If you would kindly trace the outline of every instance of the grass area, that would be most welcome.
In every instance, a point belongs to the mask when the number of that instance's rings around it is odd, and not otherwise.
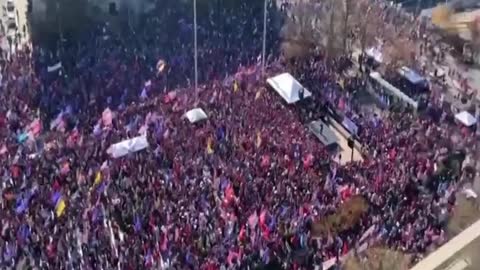
[[[450,239],[455,236],[464,230],[475,222],[480,218],[480,213],[479,200],[471,199],[467,199],[464,194],[457,194],[456,204],[452,215],[451,216],[447,227],[447,231]],[[462,256],[468,258],[470,262],[470,269],[480,269],[480,257],[477,255],[480,254],[480,240],[477,240],[472,243],[461,252]]]
[[[388,249],[380,248],[372,248],[365,251],[365,253],[360,256],[350,255],[345,261],[343,269],[348,270],[405,270],[409,269],[411,259],[410,255],[407,255],[400,252]]]
[[[451,238],[456,235],[465,229],[476,221],[480,218],[480,210],[479,205],[477,201],[472,199],[467,199],[462,193],[457,195],[456,205],[452,215],[450,218],[448,225],[448,233]]]
[[[324,218],[313,224],[312,229],[312,236],[319,236],[331,234],[334,235],[338,233],[349,229],[359,222],[360,218],[368,211],[368,204],[366,200],[361,196],[354,196],[344,203],[338,208],[337,212]]]

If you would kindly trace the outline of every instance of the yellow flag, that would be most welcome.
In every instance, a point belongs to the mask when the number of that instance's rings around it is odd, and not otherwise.
[[[236,79],[233,83],[233,90],[235,94],[239,89],[239,87],[237,82]]]
[[[61,198],[57,204],[56,207],[56,216],[59,217],[63,214],[66,207],[66,204],[63,198]]]
[[[101,172],[99,172],[101,171],[97,172],[94,182],[94,185],[96,185],[100,184],[102,180],[101,177],[102,179],[101,174]]]
[[[212,139],[210,136],[207,141],[207,153],[209,154],[213,154],[214,150],[213,152],[213,144]]]

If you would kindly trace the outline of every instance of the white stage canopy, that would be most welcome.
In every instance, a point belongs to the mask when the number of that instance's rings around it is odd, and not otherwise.
[[[199,121],[204,120],[208,118],[206,113],[200,108],[195,108],[185,113],[185,117],[189,120],[190,123],[195,123]]]
[[[284,73],[268,79],[267,78],[267,82],[288,104],[292,104],[297,102],[300,100],[299,95],[300,89],[303,88],[304,92],[303,91],[304,98],[311,97],[311,92],[304,88],[290,73]]]
[[[455,115],[455,119],[462,123],[464,125],[468,127],[473,125],[477,122],[474,116],[468,112],[466,110]]]
[[[127,154],[137,152],[146,148],[150,146],[147,140],[146,136],[139,136],[131,139],[128,139],[115,144],[113,144],[107,149],[107,153],[111,155],[114,158],[118,158],[127,155]]]

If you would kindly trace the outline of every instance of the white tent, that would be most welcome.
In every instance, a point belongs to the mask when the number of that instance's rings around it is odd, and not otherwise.
[[[284,73],[267,79],[267,83],[289,104],[292,104],[300,100],[299,95],[300,90],[303,89],[304,98],[311,97],[311,92],[304,88],[290,73]]]
[[[107,149],[107,153],[111,155],[114,158],[116,158],[124,156],[130,153],[132,153],[137,152],[146,148],[149,146],[146,136],[140,136],[129,139],[128,139],[115,144],[113,144]]]
[[[465,111],[463,111],[455,115],[455,119],[456,119],[463,124],[468,127],[473,125],[476,124],[476,120],[474,116],[472,116],[469,112]]]
[[[199,121],[204,120],[208,118],[206,113],[200,108],[195,108],[185,113],[185,117],[189,120],[190,123],[195,123]]]

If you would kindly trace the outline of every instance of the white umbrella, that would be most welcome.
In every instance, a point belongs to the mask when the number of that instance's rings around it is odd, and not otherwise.
[[[465,111],[463,111],[455,115],[455,119],[456,119],[463,124],[468,127],[473,125],[477,122],[474,116],[472,116],[469,112]]]
[[[124,156],[130,153],[132,153],[137,152],[146,148],[149,147],[149,144],[146,137],[144,136],[140,136],[129,139],[128,139],[115,144],[113,144],[107,149],[107,153],[111,155],[114,158],[116,158]]]
[[[195,123],[199,121],[204,120],[208,118],[207,114],[200,108],[195,108],[185,113],[185,117],[189,120],[190,123]]]

